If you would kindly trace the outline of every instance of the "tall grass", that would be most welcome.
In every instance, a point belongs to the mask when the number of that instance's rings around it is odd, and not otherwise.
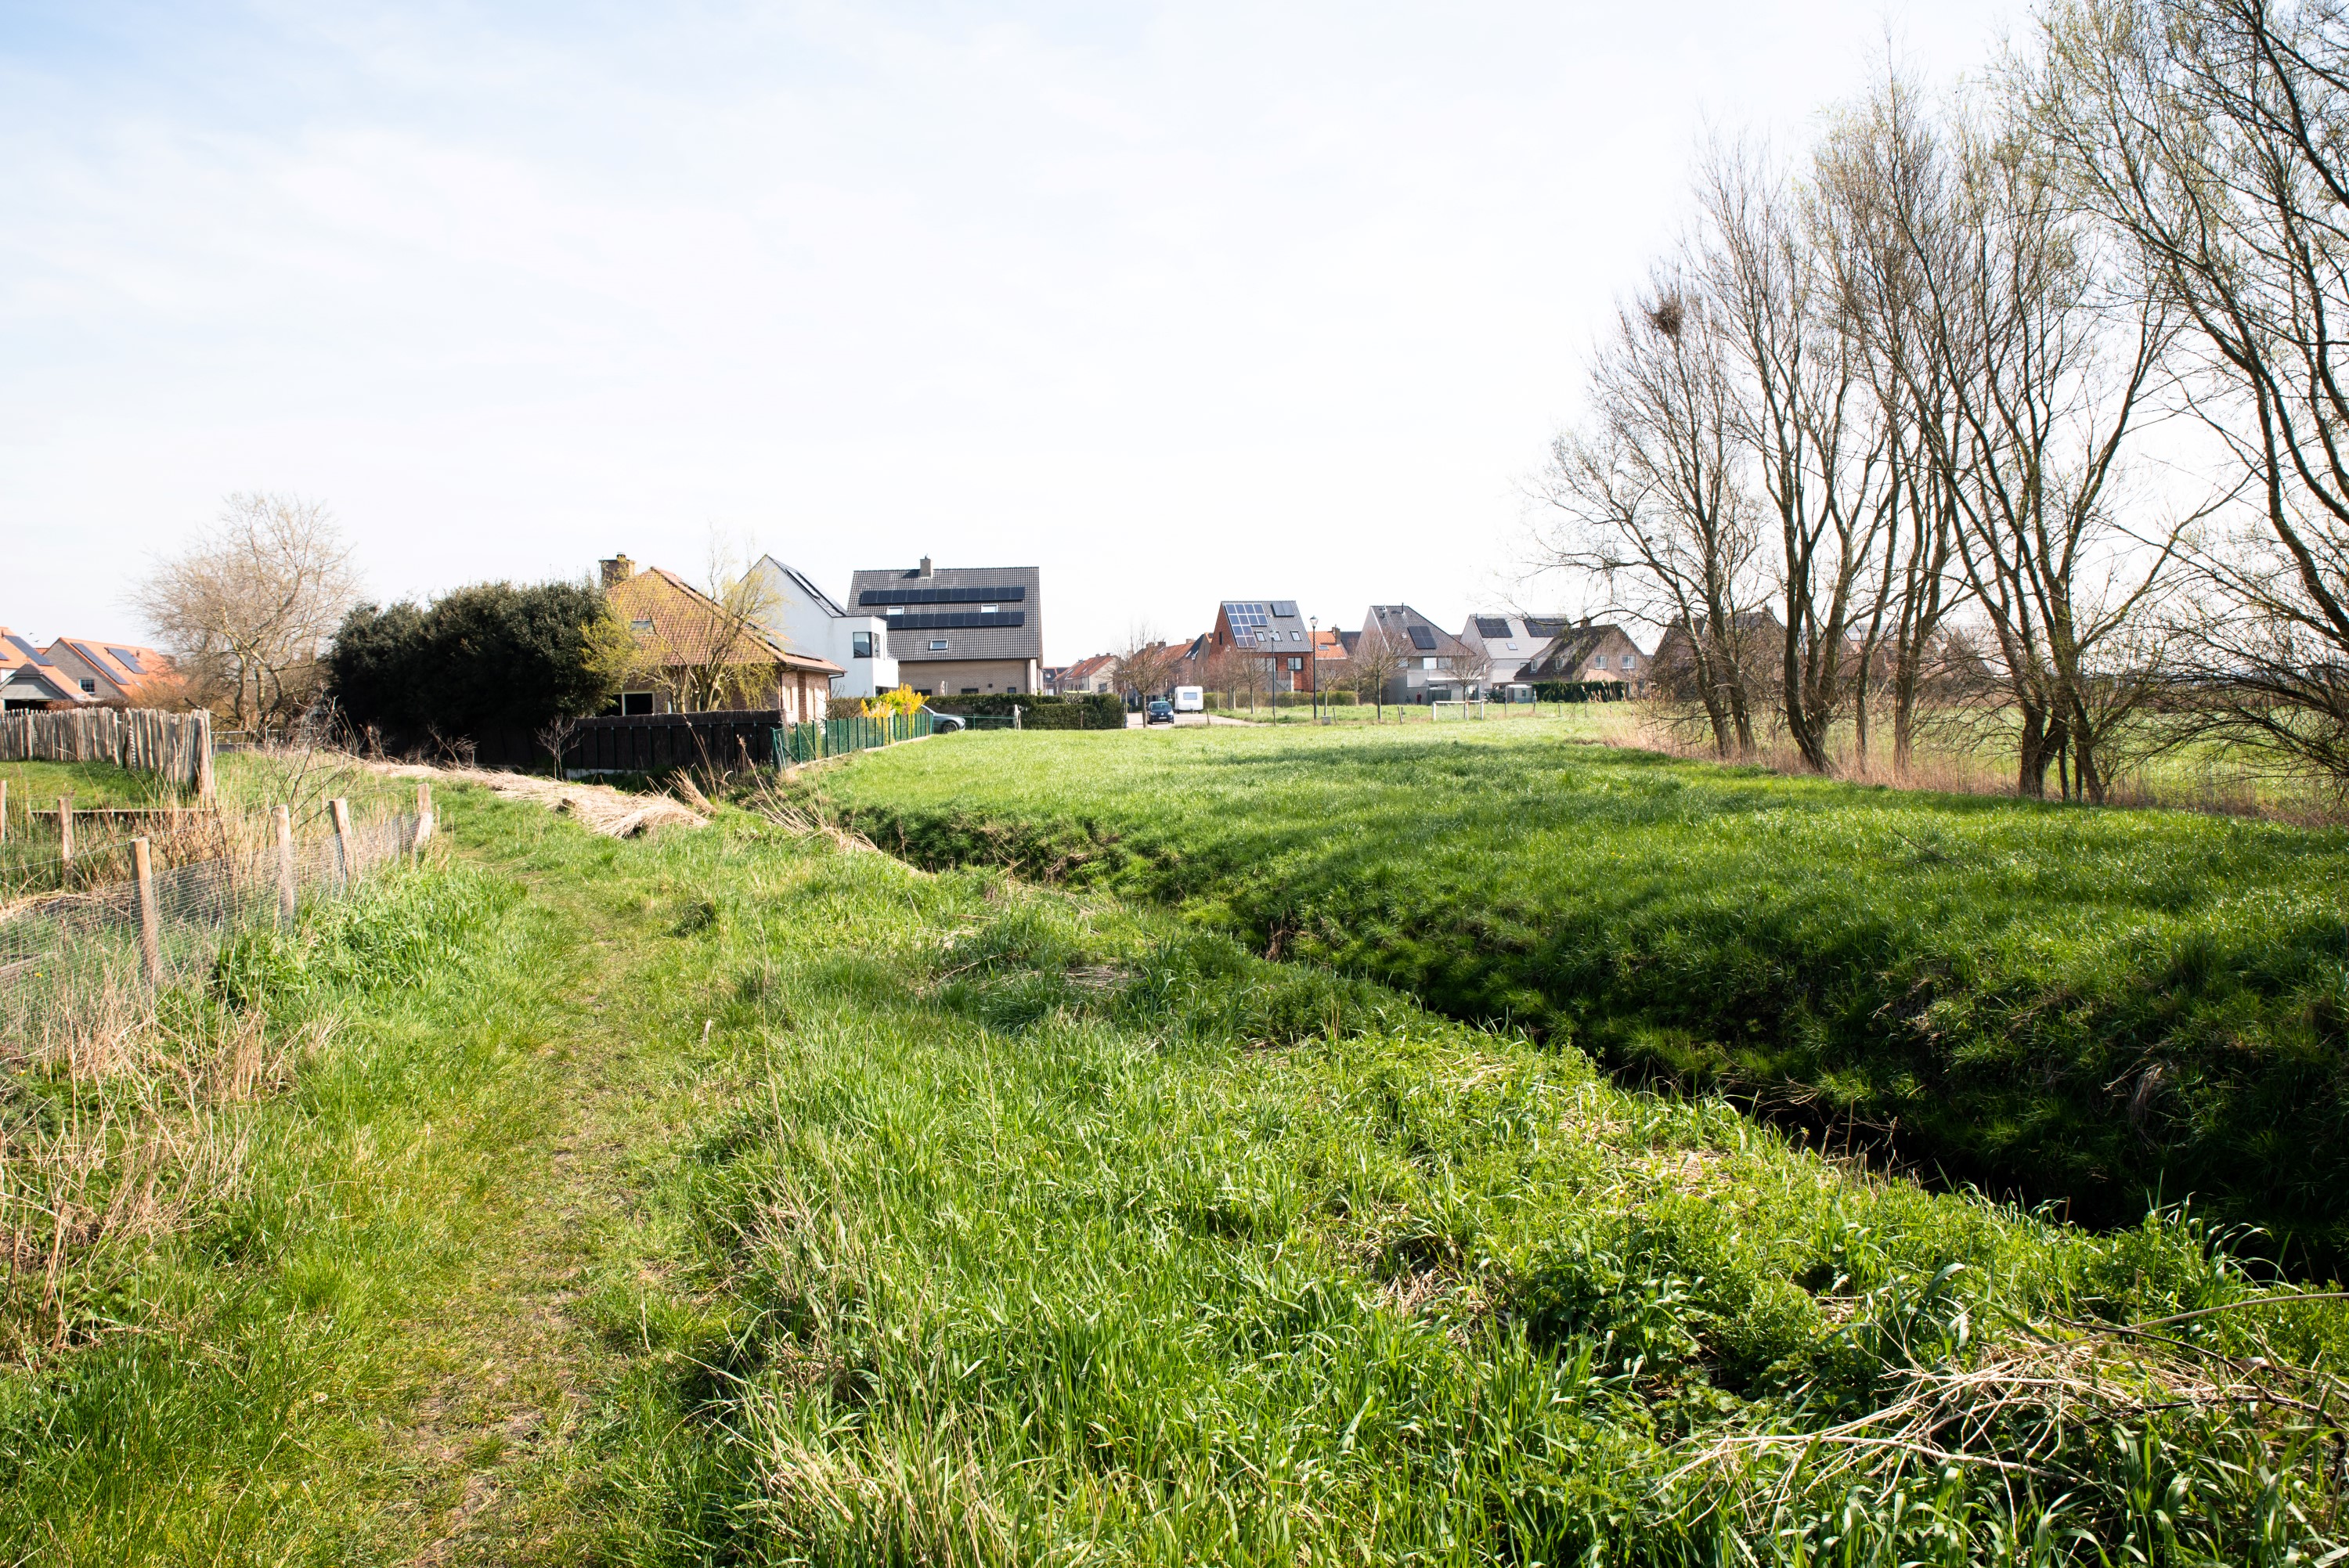
[[[966,870],[926,879],[813,833],[794,845],[730,818],[710,831],[603,853],[596,872],[615,903],[641,902],[701,994],[677,995],[655,1028],[704,1017],[737,1055],[747,1087],[695,1130],[688,1159],[648,1201],[688,1212],[686,1290],[725,1310],[728,1333],[662,1346],[677,1369],[676,1403],[615,1473],[645,1528],[634,1561],[921,1562],[2171,1563],[2314,1561],[2341,1530],[2324,1390],[2349,1318],[2337,1302],[2274,1300],[2200,1222],[2169,1211],[2113,1236],[1867,1174],[1757,1126],[1718,1101],[1661,1099],[1610,1086],[1578,1054],[1433,1017],[1398,994],[1314,966],[1271,963],[1174,918]],[[588,861],[589,851],[548,843],[541,865]]]
[[[1581,1047],[1621,1070],[1720,1088],[1837,1140],[1890,1148],[1950,1180],[2065,1203],[2079,1219],[2113,1225],[2186,1198],[2224,1222],[2259,1224],[2295,1268],[2337,1270],[2349,1233],[2334,1195],[2348,1180],[2349,833],[2169,812],[2106,810],[1881,789],[1563,743],[1531,724],[1378,733],[1196,731],[1106,747],[1043,737],[960,737],[855,763],[821,781],[818,804],[924,865],[990,864],[1167,901],[1273,954],[1303,956],[1397,985],[1454,1016],[1506,1024]]]

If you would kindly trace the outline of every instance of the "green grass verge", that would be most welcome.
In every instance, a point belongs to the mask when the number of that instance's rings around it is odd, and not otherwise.
[[[2087,1222],[2129,1223],[2153,1201],[2189,1199],[2227,1222],[2260,1223],[2302,1268],[2338,1269],[2349,1237],[2335,1195],[2349,1179],[2348,834],[2176,813],[2108,811],[1886,790],[1564,743],[1542,726],[1400,732],[1189,731],[1103,743],[1025,736],[957,738],[857,760],[815,786],[859,829],[924,864],[991,863],[1169,902],[1257,945],[1381,978],[1456,1016],[1506,1022],[1584,1047],[1606,1062],[1748,1097],[1841,1136],[1884,1137],[1952,1180],[2067,1202]]]
[[[1135,1563],[2261,1563],[2315,1561],[2341,1532],[2327,1368],[2349,1345],[2341,1303],[2274,1300],[2197,1225],[2171,1215],[2107,1236],[1836,1166],[1713,1101],[1654,1098],[1608,1083],[1578,1053],[1435,1017],[1401,994],[1319,965],[1272,963],[1166,912],[966,870],[933,877],[730,811],[711,829],[616,844],[538,810],[450,789],[440,803],[466,863],[397,876],[293,938],[246,942],[159,1036],[200,1065],[255,1018],[290,1052],[268,1085],[124,1105],[147,1126],[220,1124],[244,1154],[173,1223],[70,1256],[62,1314],[14,1299],[23,1336],[0,1387],[0,1545],[57,1562]],[[16,1127],[56,1127],[134,1084],[63,1071],[12,1082]]]
[[[2164,1318],[2256,1295],[2199,1228],[2168,1217],[2106,1237],[1833,1166],[1713,1102],[1660,1099],[1610,1086],[1578,1055],[1435,1018],[1396,993],[1312,965],[1274,964],[1164,914],[966,870],[922,879],[884,857],[806,850],[734,818],[719,832],[670,836],[595,873],[645,900],[716,985],[698,1003],[751,1075],[733,1103],[703,1119],[661,1194],[692,1216],[679,1276],[728,1323],[723,1338],[672,1344],[689,1414],[672,1446],[614,1458],[615,1482],[712,1560],[759,1563],[1236,1562],[1913,1563],[2266,1560],[2323,1550],[2334,1508],[2316,1423],[2159,1407],[2178,1372],[2126,1364],[2156,1344],[2064,1327]],[[2183,1366],[2265,1345],[2280,1365],[2330,1361],[2349,1322],[2336,1303],[2223,1309],[2181,1324]],[[2097,1373],[2116,1404],[2055,1416],[2025,1387],[2101,1343],[2128,1346]],[[1920,1423],[1914,1398],[1950,1402]]]

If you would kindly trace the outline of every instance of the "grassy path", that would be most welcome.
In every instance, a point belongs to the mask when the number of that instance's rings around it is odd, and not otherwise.
[[[216,1163],[187,1171],[189,1219],[173,1230],[78,1253],[67,1278],[71,1348],[23,1352],[0,1370],[0,1563],[429,1563],[674,1561],[675,1510],[603,1479],[616,1454],[634,1477],[659,1476],[682,1346],[700,1336],[700,1307],[671,1290],[657,1260],[672,1255],[657,1193],[688,1121],[734,1081],[697,1026],[706,962],[694,944],[675,940],[623,858],[639,851],[591,837],[542,808],[454,790],[443,804],[456,869],[386,883],[310,934],[313,1001],[287,1003],[277,1033],[314,1041],[272,1094],[183,1107],[166,1130]],[[34,1103],[16,1101],[0,1132],[15,1132]],[[74,1093],[153,1092],[80,1084]]]
[[[645,899],[609,882],[552,871],[531,851],[559,843],[564,862],[609,854],[533,806],[508,806],[469,796],[453,821],[460,847],[526,887],[533,952],[507,979],[527,988],[539,1017],[532,1074],[543,1118],[496,1156],[471,1256],[441,1313],[422,1328],[440,1374],[399,1437],[425,1478],[417,1491],[421,1563],[605,1561],[628,1554],[635,1530],[624,1500],[599,1483],[597,1454],[632,1415],[660,1425],[667,1379],[659,1349],[696,1311],[663,1278],[663,1214],[646,1201],[685,1125],[729,1088],[702,1034],[667,1015],[697,987],[678,965],[689,959]]]

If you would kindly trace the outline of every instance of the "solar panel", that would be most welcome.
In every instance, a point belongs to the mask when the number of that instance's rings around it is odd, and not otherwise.
[[[1487,638],[1505,638],[1509,635],[1509,624],[1506,618],[1475,617],[1475,624],[1480,636]]]
[[[859,596],[859,606],[1024,602],[1025,585],[1019,584],[986,585],[864,591]]]
[[[1295,619],[1299,614],[1297,603],[1291,601],[1278,601],[1271,603],[1271,614],[1278,617]]]
[[[30,662],[36,665],[44,667],[54,667],[53,664],[20,635],[10,634],[7,640],[22,652]]]
[[[995,612],[954,611],[895,615],[887,622],[891,630],[935,630],[1024,626],[1025,612]]]
[[[1425,651],[1432,651],[1438,647],[1433,629],[1427,626],[1415,624],[1408,628],[1413,646]]]
[[[145,674],[136,654],[129,649],[109,646],[107,652],[134,674]]]
[[[1528,618],[1526,623],[1528,632],[1535,636],[1547,638],[1560,635],[1570,624],[1561,618]]]

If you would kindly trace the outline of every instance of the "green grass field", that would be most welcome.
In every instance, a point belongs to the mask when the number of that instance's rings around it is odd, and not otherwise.
[[[0,1545],[41,1563],[2313,1563],[2342,1535],[2332,1366],[2349,1345],[2349,1308],[2278,1296],[2174,1216],[2106,1236],[1834,1164],[1715,1103],[1617,1088],[1572,1050],[1438,1018],[1402,995],[1319,965],[1270,962],[1172,912],[970,869],[932,876],[735,811],[709,829],[615,843],[538,809],[450,789],[441,800],[454,853],[230,953],[204,995],[173,995],[126,1054],[6,1068],[13,1194],[26,1194],[23,1150],[77,1128],[94,1154],[41,1168],[79,1217],[64,1236],[17,1227],[0,1383]]]
[[[1106,737],[964,736],[858,759],[811,786],[859,830],[926,865],[989,864],[1179,905],[1191,919],[1269,951],[1381,979],[1455,1016],[1526,1028],[1626,1070],[1726,1089],[1839,1141],[1884,1140],[1946,1179],[2064,1203],[2093,1223],[2131,1223],[2153,1199],[2270,1230],[2266,1244],[2308,1270],[2339,1268],[2349,1231],[2334,1195],[2349,1179],[2349,1090],[2342,1058],[2349,1016],[2349,834],[2181,813],[2112,811],[1870,789],[1568,743],[1547,726],[1526,723],[1389,732],[1207,730]]]

